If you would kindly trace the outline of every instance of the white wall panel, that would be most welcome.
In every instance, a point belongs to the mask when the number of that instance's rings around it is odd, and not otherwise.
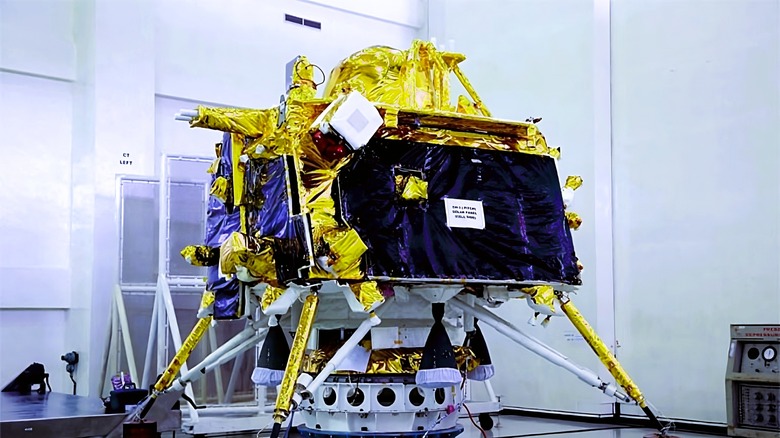
[[[780,119],[780,13],[777,1],[655,1],[615,1],[613,5],[613,114],[616,310],[620,360],[637,376],[648,397],[664,413],[673,417],[725,423],[724,371],[731,323],[780,323],[780,278],[778,274],[780,242],[780,131],[777,126]]]
[[[70,83],[0,72],[0,142],[2,153],[3,170],[0,176],[0,223],[3,229],[0,238],[0,307],[51,308],[64,308],[70,306],[70,244],[72,96]]]
[[[73,0],[0,0],[0,69],[10,70],[44,76],[69,80],[74,80],[76,75],[76,53],[73,38]]]
[[[0,355],[2,362],[0,369],[0,383],[3,387],[33,362],[42,363],[50,376],[50,383],[53,391],[70,393],[72,389],[72,384],[65,370],[65,364],[59,357],[70,350],[65,344],[66,310],[14,310],[4,309],[0,315]]]
[[[211,102],[228,102],[233,105],[258,108],[275,105],[284,91],[285,79],[285,64],[298,55],[305,55],[328,74],[338,61],[358,50],[371,45],[387,45],[406,49],[416,34],[416,29],[305,2],[291,1],[282,2],[267,0],[236,0],[228,2],[163,0],[157,3],[156,90],[158,94]],[[321,31],[283,21],[285,12],[323,23]]]
[[[598,330],[596,255],[595,167],[593,69],[594,14],[592,2],[576,1],[482,1],[477,8],[474,2],[460,0],[433,2],[430,12],[430,33],[440,44],[453,45],[455,50],[465,54],[467,58],[460,66],[495,117],[524,121],[529,116],[542,117],[539,127],[549,144],[563,148],[558,172],[562,181],[569,175],[581,175],[585,182],[577,192],[573,208],[584,220],[582,227],[573,233],[576,252],[585,267],[582,276],[584,285],[573,299],[585,316]],[[493,384],[506,406],[601,414],[611,412],[610,399],[563,370],[526,351],[489,328],[484,328],[497,370]],[[548,328],[527,326],[526,322],[533,314],[524,301],[505,304],[497,313],[607,379],[609,375],[566,318],[555,318]],[[475,395],[482,396],[481,385],[475,384]]]
[[[222,132],[200,128],[190,128],[188,122],[174,120],[174,114],[183,109],[195,109],[200,102],[158,96],[155,100],[155,136],[157,148],[157,154],[177,155],[215,158],[214,145],[222,141]],[[210,102],[209,106],[216,106]]]
[[[392,2],[380,0],[300,0],[306,2],[328,7],[366,17],[401,25],[415,29],[420,28],[424,23],[426,14],[427,0],[396,0]]]

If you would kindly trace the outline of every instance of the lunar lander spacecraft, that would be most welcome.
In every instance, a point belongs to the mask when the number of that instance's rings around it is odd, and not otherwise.
[[[288,88],[279,105],[267,109],[199,108],[175,116],[193,126],[224,132],[214,160],[205,243],[184,248],[182,255],[191,263],[208,267],[208,284],[197,324],[134,418],[148,418],[156,401],[180,391],[198,376],[265,339],[252,378],[256,385],[278,386],[272,437],[278,435],[282,423],[295,412],[304,422],[299,431],[306,437],[361,436],[425,436],[451,438],[464,430],[456,420],[464,402],[462,387],[466,380],[487,380],[495,373],[481,327],[489,326],[618,401],[638,403],[660,430],[661,426],[635,384],[571,302],[569,295],[581,282],[570,229],[580,226],[579,217],[567,208],[582,180],[572,175],[561,184],[555,163],[560,151],[549,146],[533,121],[519,122],[494,119],[458,66],[465,56],[439,50],[430,42],[415,41],[407,51],[373,46],[347,57],[330,73],[322,97],[316,97],[320,69],[301,56],[287,65]],[[605,381],[491,312],[492,308],[514,299],[526,299],[534,316],[566,315],[605,365],[617,383]],[[212,320],[249,318],[249,327],[186,374],[177,377],[179,369]],[[450,79],[456,78],[469,96],[450,97]],[[465,333],[463,345],[452,346],[454,338]]]

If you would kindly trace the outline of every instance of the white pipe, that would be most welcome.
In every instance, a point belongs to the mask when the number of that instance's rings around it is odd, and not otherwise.
[[[203,417],[244,414],[245,415],[251,415],[269,412],[273,412],[273,407],[269,405],[268,409],[260,406],[210,406],[199,410],[199,414]]]
[[[99,388],[98,394],[103,397],[103,392],[105,388],[105,384],[108,379],[107,373],[113,373],[114,371],[108,369],[111,351],[111,343],[113,327],[112,325],[113,317],[113,310],[109,318],[103,352],[103,356],[101,378],[98,388]]]
[[[249,328],[242,331],[213,351],[208,355],[198,364],[191,369],[194,371],[201,370],[211,363],[214,358],[222,355],[249,339],[256,335],[253,329]],[[184,379],[184,375],[179,379]]]
[[[170,331],[174,346],[177,352],[182,349],[182,340],[174,307],[168,283],[164,276],[163,271],[159,272],[159,281],[162,286],[160,290],[165,307]],[[191,419],[195,422],[199,419],[195,408],[190,406],[189,409]],[[191,386],[184,388],[186,394],[193,400],[195,399],[194,393]],[[181,373],[185,374],[189,371],[185,360],[180,367]]]
[[[262,312],[266,315],[281,315],[286,314],[289,309],[292,305],[300,296],[303,292],[307,290],[306,288],[301,288],[293,285],[284,292]]]
[[[161,157],[160,168],[159,193],[159,220],[158,224],[159,228],[158,235],[158,286],[161,280],[167,280],[167,265],[168,249],[167,240],[169,228],[169,198],[169,161],[167,156],[163,154]]]
[[[238,354],[234,360],[231,374],[229,380],[225,395],[225,400],[227,404],[232,403],[232,399],[234,394],[236,385],[238,380],[245,356],[246,356],[246,349]]]
[[[121,285],[121,289],[123,293],[136,292],[145,292],[149,294],[153,294],[156,289],[156,284],[151,284],[147,285]]]
[[[150,384],[153,354],[156,334],[158,309],[157,301],[155,298],[153,306],[148,340],[147,341],[147,346],[145,358],[141,388],[148,388]]]
[[[266,330],[262,330],[256,335],[246,339],[237,339],[238,335],[210,354],[196,366],[174,382],[166,392],[180,390],[187,387],[188,384],[198,380],[203,375],[208,372],[232,359],[238,354],[250,348],[262,339],[265,335]]]
[[[254,337],[250,338],[221,357],[217,359],[217,362],[206,366],[205,371],[208,372],[212,370],[216,367],[224,364],[231,360],[240,353],[245,351],[250,348],[254,346],[263,339],[266,333],[264,331]]]
[[[199,110],[195,109],[181,109],[178,113],[184,116],[194,117],[198,117],[199,115]]]
[[[527,335],[508,322],[480,306],[471,307],[464,303],[459,296],[454,299],[449,301],[450,305],[464,312],[470,312],[481,321],[492,327],[499,332],[522,346],[552,363],[561,367],[571,372],[584,382],[596,388],[604,388],[608,385],[604,382],[592,371],[574,364],[561,354],[537,340]]]
[[[168,197],[169,193],[168,174],[169,168],[167,155],[162,154],[160,164],[159,196],[158,249],[158,276],[155,297],[158,307],[158,318],[157,339],[158,343],[157,360],[157,373],[163,372],[166,368],[167,364],[167,347],[168,333],[166,329],[166,308],[163,303],[162,294],[162,284],[167,281],[167,246],[169,207]]]
[[[155,377],[166,369],[167,365],[167,347],[168,333],[166,329],[166,323],[167,319],[165,313],[166,311],[162,302],[162,299],[160,291],[161,286],[158,279],[157,288],[155,294],[155,302],[158,310],[157,315],[157,328],[156,332],[157,348],[157,365],[156,370],[153,374]]]
[[[109,380],[114,375],[113,373],[119,372],[118,350],[118,339],[117,328],[118,324],[117,321],[118,317],[115,303],[112,302],[111,309],[111,318],[110,322],[111,332],[109,347],[109,354],[106,368],[110,371],[105,380]]]
[[[224,391],[223,378],[222,373],[220,368],[215,369],[215,378],[217,395],[219,404],[224,404]],[[214,326],[210,326],[206,333],[211,351],[217,350],[218,346],[217,347],[216,331]]]
[[[172,277],[168,277],[168,284],[173,287],[202,287],[206,284],[202,278],[194,278],[178,277],[174,276]]]
[[[126,311],[121,290],[118,284],[114,287],[115,299],[115,304],[116,304],[120,327],[122,331],[122,338],[127,358],[128,370],[131,376],[131,381],[135,383],[139,383],[137,368],[127,317]]]
[[[341,363],[351,352],[369,331],[373,327],[381,323],[380,318],[373,313],[370,317],[364,320],[347,340],[337,351],[334,355],[311,383],[307,385],[305,391],[301,394],[306,398],[310,398],[315,390],[316,391],[332,372],[336,370]]]
[[[490,402],[498,402],[498,398],[497,397],[490,381],[491,380],[485,380],[484,383],[487,394]]]
[[[188,122],[192,120],[192,117],[176,114],[174,118],[179,121],[186,121]]]

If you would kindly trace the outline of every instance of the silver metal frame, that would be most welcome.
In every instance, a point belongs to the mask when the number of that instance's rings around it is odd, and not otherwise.
[[[131,176],[121,175],[117,177],[117,211],[119,212],[117,220],[118,234],[119,238],[118,253],[119,267],[118,271],[119,275],[119,283],[123,290],[127,287],[144,287],[150,292],[154,291],[155,283],[135,283],[125,282],[123,276],[123,267],[124,263],[123,250],[125,240],[124,229],[125,198],[124,193],[125,187],[125,183],[143,183],[155,185],[159,185],[159,180],[154,178],[137,176]]]
[[[209,185],[194,181],[170,179],[171,165],[174,161],[187,161],[208,164],[213,160],[207,158],[181,155],[171,156],[163,155],[159,179],[155,178],[122,175],[117,178],[117,199],[119,247],[119,275],[107,338],[103,384],[107,381],[106,374],[115,370],[122,359],[122,344],[128,353],[128,360],[133,362],[130,372],[136,383],[140,376],[141,387],[150,387],[157,374],[167,367],[171,348],[169,338],[177,351],[181,346],[182,342],[172,300],[173,290],[177,296],[188,294],[200,295],[206,286],[202,276],[170,275],[171,212],[170,186],[185,185],[204,186],[203,209],[208,209]],[[266,388],[256,388],[254,392],[254,404],[222,405],[231,402],[239,377],[239,371],[246,351],[254,348],[257,354],[263,331],[247,322],[247,328],[254,331],[253,340],[216,357],[214,353],[225,349],[217,345],[216,334],[212,325],[207,334],[207,345],[212,352],[195,369],[208,362],[208,371],[214,371],[217,385],[217,396],[219,405],[196,411],[188,406],[185,412],[182,428],[187,433],[200,434],[254,430],[264,420],[271,421],[271,416],[264,412],[271,410],[265,404]],[[124,233],[124,187],[127,182],[139,182],[157,185],[159,191],[158,276],[157,284],[124,282],[122,276]],[[132,351],[123,299],[123,293],[135,295],[155,295],[142,375],[138,376]],[[234,366],[226,387],[220,365],[234,359]],[[181,371],[182,376],[195,374],[202,375],[199,371],[189,371],[185,363]],[[194,400],[192,385],[186,385],[185,392]],[[226,413],[242,416],[222,418],[214,416]],[[123,343],[118,342],[121,336]]]

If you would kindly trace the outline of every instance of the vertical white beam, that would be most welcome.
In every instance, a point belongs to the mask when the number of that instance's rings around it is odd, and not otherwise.
[[[160,173],[158,203],[159,201],[158,214],[158,278],[155,298],[158,309],[158,326],[157,330],[158,340],[158,373],[162,373],[167,365],[168,354],[167,343],[169,334],[167,324],[168,320],[167,309],[162,298],[163,288],[167,286],[167,265],[166,261],[167,255],[168,221],[169,205],[168,199],[169,193],[168,175],[169,167],[169,161],[166,155],[162,155],[160,162]]]
[[[117,331],[118,329],[116,308],[112,302],[110,312],[111,316],[109,326],[110,328],[108,354],[106,367],[107,371],[102,385],[119,371],[119,363],[118,356],[119,358],[118,345],[118,335]],[[108,394],[100,394],[101,397]],[[101,392],[105,389],[101,387]],[[109,388],[110,391],[113,388]]]
[[[161,282],[163,279],[159,276],[155,297],[155,305],[157,309],[157,322],[156,320],[157,327],[156,331],[157,339],[157,370],[153,378],[155,382],[157,379],[157,375],[161,373],[166,369],[168,357],[167,347],[167,343],[169,335],[167,329],[167,316],[165,307],[163,303],[161,290],[163,286]]]
[[[160,286],[161,298],[166,310],[168,323],[175,350],[174,354],[182,349],[183,342],[181,336],[169,286],[163,275],[159,275],[159,279]],[[193,422],[198,422],[198,414],[192,406],[188,405],[190,417]],[[195,400],[192,385],[188,385],[184,390],[186,395]],[[185,360],[180,369],[182,375],[186,374],[188,370]]]
[[[135,360],[135,358],[127,316],[122,294],[120,287],[117,285],[114,291],[114,301],[122,334],[122,339],[128,364],[128,370],[131,376],[131,381],[137,383],[139,382],[139,377]]]
[[[610,12],[611,0],[593,0],[594,26],[593,55],[593,90],[594,120],[595,230],[597,309],[596,329],[606,344],[615,352],[615,335],[613,255],[612,173],[611,80],[611,31]]]
[[[81,359],[75,375],[80,395],[98,395],[101,362],[106,325],[105,316],[110,309],[111,291],[117,280],[118,237],[112,218],[116,214],[115,181],[117,173],[152,175],[154,143],[155,44],[154,2],[150,0],[125,1],[107,0],[80,0],[73,2],[73,33],[77,59],[77,74],[73,89],[73,129],[71,167],[72,180],[71,205],[70,261],[72,269],[70,281],[72,306],[68,313],[68,329],[64,336],[69,349],[78,350]],[[124,157],[133,161],[131,166],[121,162]]]
[[[91,306],[93,291],[95,237],[94,233],[95,213],[95,192],[94,183],[96,171],[94,127],[95,123],[94,71],[95,9],[94,0],[73,1],[73,29],[74,41],[77,52],[77,80],[73,86],[73,118],[71,160],[71,196],[70,271],[71,308],[68,312],[68,327],[65,336],[66,345],[81,354],[74,378],[78,381],[78,395],[102,396],[105,380],[97,380],[108,365],[109,339],[102,337],[110,332],[111,314],[104,308],[93,330]],[[93,340],[94,331],[100,335]]]
[[[142,388],[148,388],[151,383],[151,379],[156,378],[157,368],[155,368],[155,373],[152,372],[153,366],[153,360],[154,348],[158,334],[157,335],[158,301],[155,294],[153,306],[145,357],[141,387]]]
[[[216,384],[216,388],[218,400],[219,405],[224,403],[224,389],[222,372],[220,366],[217,366],[214,371]],[[206,334],[208,339],[211,353],[217,349],[217,335],[215,326],[211,325],[208,330]],[[206,398],[204,393],[204,399]]]
[[[110,374],[115,371],[108,365],[110,365],[112,350],[111,346],[113,337],[113,316],[114,314],[112,310],[109,316],[106,332],[104,347],[102,352],[103,356],[101,374],[101,378],[98,382],[98,389],[97,393],[101,399],[104,395],[105,384],[110,377]]]

